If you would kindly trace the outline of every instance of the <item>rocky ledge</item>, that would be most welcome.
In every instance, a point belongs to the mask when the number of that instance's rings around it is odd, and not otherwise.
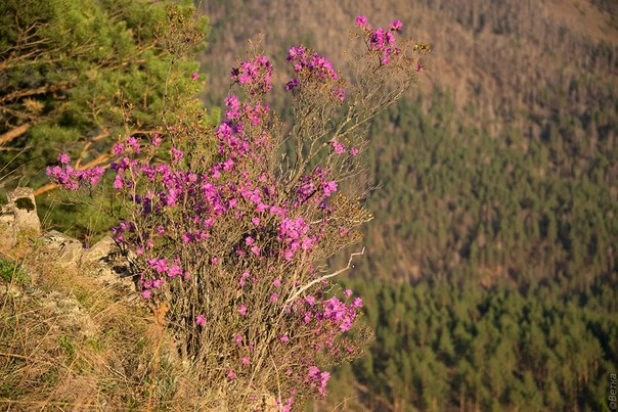
[[[130,273],[128,261],[114,240],[108,235],[89,248],[80,241],[55,230],[46,232],[42,230],[33,189],[26,187],[21,187],[7,193],[8,202],[0,211],[0,258],[11,260],[7,252],[16,247],[22,239],[38,240],[42,246],[40,251],[45,254],[58,265],[64,268],[72,268],[84,270],[94,274],[106,285],[119,286],[125,289],[136,290]]]

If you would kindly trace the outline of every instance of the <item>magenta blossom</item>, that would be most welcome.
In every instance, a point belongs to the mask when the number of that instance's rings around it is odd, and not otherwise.
[[[400,31],[402,28],[402,22],[399,20],[395,20],[391,22],[391,30],[394,31]]]
[[[57,160],[62,164],[68,164],[70,160],[70,158],[67,153],[62,153],[58,155]]]
[[[247,309],[245,305],[241,305],[238,310],[241,315],[242,316],[246,316],[247,310]]]

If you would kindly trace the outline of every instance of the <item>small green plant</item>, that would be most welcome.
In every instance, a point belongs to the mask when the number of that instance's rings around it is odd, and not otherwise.
[[[23,284],[27,283],[30,279],[27,273],[22,270],[18,265],[16,265],[8,260],[0,259],[0,278],[3,282],[8,283],[12,283]]]

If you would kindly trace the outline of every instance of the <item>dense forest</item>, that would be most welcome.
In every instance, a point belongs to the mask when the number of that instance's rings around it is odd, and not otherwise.
[[[419,87],[406,98],[383,113],[372,123],[369,150],[365,153],[372,181],[379,187],[365,199],[375,218],[366,231],[367,259],[360,261],[351,284],[367,300],[366,320],[377,336],[363,361],[338,371],[328,403],[315,404],[313,410],[527,410],[608,410],[608,375],[618,368],[618,31],[613,2],[529,1],[424,1],[414,2],[321,2],[310,6],[278,1],[272,3],[220,1],[202,5],[212,22],[211,46],[202,59],[212,79],[204,98],[213,104],[226,94],[225,71],[248,40],[261,34],[262,47],[274,56],[296,42],[306,42],[333,57],[345,73],[351,63],[341,59],[346,42],[332,34],[361,13],[378,19],[401,18],[406,32],[432,46],[432,53],[423,59],[424,70]],[[275,97],[273,104],[284,105],[283,97]]]

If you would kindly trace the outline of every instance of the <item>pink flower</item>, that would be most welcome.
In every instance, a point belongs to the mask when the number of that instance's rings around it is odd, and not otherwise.
[[[241,361],[243,365],[248,365],[250,362],[250,358],[248,356],[244,356]]]
[[[172,147],[171,151],[172,155],[172,158],[174,162],[179,162],[182,160],[183,156],[183,152],[175,147]]]
[[[160,259],[152,258],[154,259],[149,259],[147,262],[150,267],[156,270],[157,273],[164,273],[168,271],[167,263],[167,259]]]
[[[233,370],[228,369],[226,373],[229,380],[233,380],[235,379],[237,375],[236,374]]]
[[[147,299],[149,299],[151,296],[151,291],[149,290],[144,290],[141,294],[142,298]]]
[[[320,371],[318,367],[312,366],[314,367],[309,368],[308,372],[309,378],[314,379],[318,377],[320,373]]]
[[[358,26],[363,28],[367,27],[367,17],[365,16],[358,16],[357,18],[356,16],[355,22]]]
[[[68,164],[70,160],[70,158],[67,153],[62,153],[58,155],[57,160],[62,164]]]
[[[199,74],[197,73],[192,73],[191,77],[193,81],[194,80],[197,80],[199,76]]]
[[[292,90],[298,87],[299,83],[298,79],[294,78],[293,78],[285,84],[285,90]]]
[[[353,300],[353,307],[357,308],[361,308],[363,305],[362,299],[359,297],[358,297]]]
[[[151,142],[153,146],[158,147],[160,146],[161,142],[161,137],[157,134],[159,133],[155,133],[154,132],[153,137]]]
[[[344,90],[340,88],[336,88],[333,92],[333,96],[337,99],[343,102],[345,99],[345,90]]]
[[[402,28],[402,22],[399,20],[395,20],[391,22],[391,31],[400,31]]]
[[[239,112],[240,106],[241,105],[239,99],[234,95],[230,95],[225,99],[225,103],[228,108],[226,112],[226,117],[229,119],[233,119],[237,118],[240,114]],[[221,125],[223,126],[225,123]]]
[[[289,339],[287,335],[281,335],[280,337],[280,341],[285,343],[289,341]]]
[[[280,287],[281,285],[281,278],[277,278],[274,282],[273,280],[273,285],[276,287]]]
[[[309,250],[311,247],[313,243],[312,239],[307,237],[308,238],[303,239],[301,246],[302,249],[305,250]]]
[[[345,292],[345,296],[349,298],[353,293],[354,292],[350,289],[346,289]]]
[[[245,239],[245,243],[249,246],[252,246],[254,243],[255,242],[253,238],[249,236]]]
[[[277,293],[273,293],[270,297],[270,302],[275,303],[273,302],[277,302],[278,298],[278,294]]]
[[[236,335],[235,340],[235,341],[237,345],[241,345],[243,340],[242,336],[240,335]]]
[[[140,153],[141,149],[141,148],[138,141],[135,137],[131,137],[127,138],[127,144],[133,149],[135,153]]]
[[[113,147],[113,154],[118,156],[124,153],[126,149],[124,144],[120,143],[116,143]]]
[[[350,155],[354,157],[357,156],[357,155],[359,151],[356,147],[352,147],[350,150]]]
[[[123,181],[122,177],[120,175],[116,175],[115,179],[113,183],[113,187],[116,189],[122,189],[124,184]]]
[[[168,275],[169,277],[173,277],[181,275],[183,272],[181,268],[177,265],[174,265],[170,267],[168,271]]]
[[[245,285],[245,280],[249,278],[250,277],[250,273],[247,271],[246,271],[241,275],[241,279],[239,280],[239,284],[241,287]]]
[[[247,310],[246,306],[245,305],[241,305],[238,310],[239,312],[242,316],[246,316]]]
[[[205,324],[206,320],[204,316],[201,314],[197,316],[195,322],[196,320],[196,324],[201,326]]]
[[[341,143],[336,140],[333,140],[332,144],[335,152],[336,154],[340,154],[345,152],[345,145]]]
[[[324,196],[327,197],[331,195],[333,193],[337,191],[338,186],[336,182],[334,181],[329,181],[331,182],[326,182],[323,186]]]

